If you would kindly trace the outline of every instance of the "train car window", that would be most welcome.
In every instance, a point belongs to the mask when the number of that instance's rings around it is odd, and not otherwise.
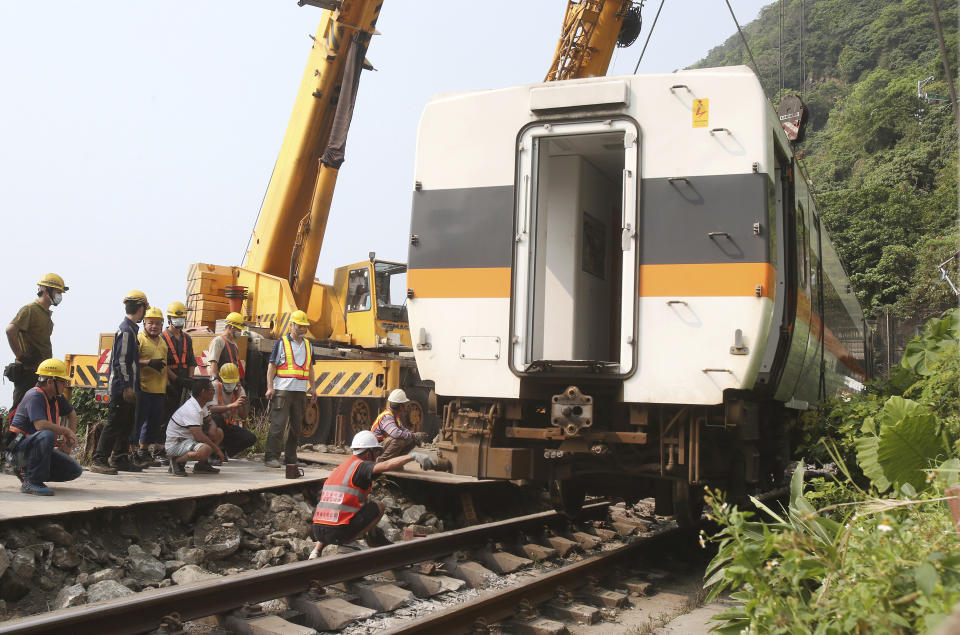
[[[371,299],[369,273],[367,268],[350,270],[348,275],[347,312],[357,312],[370,310],[371,306]]]
[[[807,281],[809,277],[809,254],[808,237],[806,229],[806,216],[804,206],[798,202],[797,215],[796,213],[797,224],[798,262],[799,268],[798,277],[801,289],[807,289]]]

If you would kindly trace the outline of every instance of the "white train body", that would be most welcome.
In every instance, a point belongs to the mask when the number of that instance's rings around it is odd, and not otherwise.
[[[408,275],[409,317],[421,377],[434,382],[437,396],[446,403],[443,440],[457,471],[480,475],[555,480],[577,479],[579,473],[598,472],[598,457],[638,477],[680,478],[664,467],[682,465],[688,482],[702,482],[699,434],[719,421],[756,445],[783,408],[802,409],[822,396],[857,386],[865,377],[867,343],[863,317],[828,235],[820,231],[814,204],[776,115],[752,72],[743,66],[660,75],[596,78],[438,96],[426,106],[419,129]],[[686,436],[674,444],[684,463],[670,462],[662,441],[671,437],[670,419],[687,427]],[[568,387],[577,387],[565,415],[552,406]],[[620,451],[630,445],[631,461]]]

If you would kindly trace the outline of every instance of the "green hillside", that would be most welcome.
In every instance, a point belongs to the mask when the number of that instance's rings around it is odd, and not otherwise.
[[[956,305],[956,299],[935,268],[960,248],[957,221],[957,133],[950,104],[928,104],[917,96],[917,82],[932,75],[935,79],[923,88],[926,92],[949,96],[929,0],[804,0],[803,73],[800,64],[800,0],[783,0],[783,92],[799,92],[812,111],[805,142],[800,145],[823,220],[839,250],[868,317],[876,317],[888,307],[901,317],[922,319]],[[769,4],[744,30],[768,95],[776,104],[781,88],[779,60],[780,4]],[[693,67],[708,67],[751,63],[739,35],[735,34]],[[952,75],[957,78],[958,3],[939,0],[940,12]],[[950,278],[957,282],[955,265]]]

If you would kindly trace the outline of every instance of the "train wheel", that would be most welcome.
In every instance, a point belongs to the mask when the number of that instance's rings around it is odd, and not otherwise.
[[[375,416],[372,405],[372,401],[367,399],[342,399],[340,403],[340,413],[345,415],[347,419],[347,424],[352,436],[363,430],[370,430],[372,426]]]
[[[304,414],[301,431],[301,438],[304,442],[317,443],[326,443],[330,434],[332,427],[332,406],[330,399],[319,399],[313,404],[307,403]]]
[[[549,489],[552,503],[556,511],[571,519],[580,515],[585,498],[585,489],[582,484],[572,480],[555,480],[550,482]]]
[[[683,481],[676,481],[673,487],[673,515],[678,525],[683,528],[691,528],[700,523],[704,503],[702,486],[689,484]]]

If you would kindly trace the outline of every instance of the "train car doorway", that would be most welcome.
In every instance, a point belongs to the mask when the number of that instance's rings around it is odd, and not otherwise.
[[[577,124],[546,124],[527,128],[521,137],[519,166],[513,299],[514,346],[511,357],[514,370],[521,373],[568,369],[622,375],[633,370],[635,354],[633,349],[637,295],[637,185],[638,147],[635,123],[624,120]]]

